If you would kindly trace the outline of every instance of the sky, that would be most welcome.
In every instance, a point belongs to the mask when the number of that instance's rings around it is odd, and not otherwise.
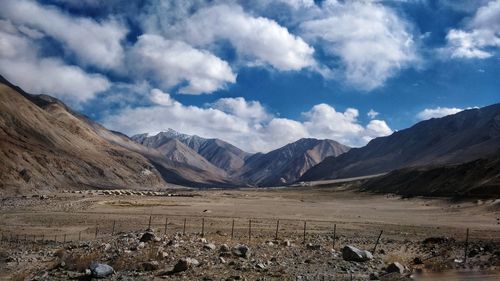
[[[376,137],[385,136],[421,121],[500,102],[500,0],[354,0],[350,1],[330,0],[225,0],[162,1],[158,0],[131,1],[123,0],[0,0],[0,74],[30,93],[52,95],[110,129],[130,135],[145,133],[154,134],[171,128],[183,133],[225,140],[249,152],[266,152],[305,137],[333,139],[349,146],[360,147]]]

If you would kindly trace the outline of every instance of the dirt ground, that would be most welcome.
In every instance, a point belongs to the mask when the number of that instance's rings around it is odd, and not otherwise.
[[[159,235],[181,233],[188,235],[205,235],[207,239],[220,242],[242,242],[252,245],[275,239],[277,227],[279,239],[289,239],[298,243],[315,239],[329,247],[333,247],[334,226],[337,248],[362,236],[364,248],[370,249],[374,246],[377,236],[383,231],[380,247],[387,243],[419,243],[427,237],[449,237],[461,243],[466,239],[466,229],[469,228],[469,243],[500,243],[500,200],[475,200],[455,202],[448,200],[424,198],[404,199],[398,196],[374,195],[336,187],[296,187],[294,188],[265,190],[257,189],[217,190],[171,190],[155,195],[107,195],[100,191],[90,191],[79,193],[62,192],[41,197],[29,195],[19,197],[3,198],[0,205],[0,222],[3,240],[23,241],[27,245],[32,241],[81,241],[105,239],[113,234],[145,230],[150,226]],[[168,196],[177,194],[182,196]]]

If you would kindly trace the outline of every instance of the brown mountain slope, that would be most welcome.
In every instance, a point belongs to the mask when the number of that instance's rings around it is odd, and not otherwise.
[[[408,168],[397,170],[383,176],[372,179],[363,184],[362,190],[379,193],[394,193],[407,196],[467,197],[500,198],[500,157],[489,159],[481,159],[457,165],[451,165],[436,167],[426,167]]]
[[[3,194],[15,192],[38,191],[63,188],[117,188],[121,187],[134,188],[146,188],[159,187],[165,184],[157,170],[143,156],[119,146],[112,144],[96,134],[90,126],[69,112],[63,104],[56,102],[44,101],[38,97],[29,95],[16,88],[0,77],[0,162],[0,187]]]
[[[329,157],[305,173],[301,180],[306,181],[354,177],[388,172],[399,168],[433,165],[457,164],[481,158],[489,158],[500,154],[500,103],[482,108],[466,110],[446,117],[422,121],[411,127],[394,133],[390,136],[377,138],[369,142],[365,147],[352,149],[348,152],[335,158]]]
[[[245,165],[237,175],[252,185],[267,186],[289,184],[294,182],[309,169],[329,156],[335,157],[348,151],[349,147],[332,140],[325,140],[311,139],[304,138],[275,150],[265,154],[257,154],[252,156],[247,160]]]

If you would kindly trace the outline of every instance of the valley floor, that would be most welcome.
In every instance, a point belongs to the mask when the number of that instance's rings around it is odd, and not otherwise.
[[[203,244],[197,243],[202,231],[206,238],[219,246],[224,242],[232,246],[243,242],[254,249],[256,260],[246,262],[236,259],[238,266],[228,265],[218,269],[217,253],[211,256],[204,251],[189,251],[187,244],[169,253],[169,257],[161,261],[162,269],[172,267],[179,258],[191,255],[201,261],[201,267],[180,275],[166,275],[161,278],[199,279],[206,275],[213,275],[216,281],[235,275],[252,280],[262,277],[266,280],[294,280],[297,275],[304,276],[303,280],[316,280],[321,272],[328,278],[329,274],[354,272],[355,280],[365,280],[370,272],[381,271],[387,263],[398,260],[410,269],[419,267],[413,264],[415,257],[428,258],[434,264],[424,265],[432,270],[438,258],[442,267],[468,271],[499,272],[500,218],[500,200],[481,200],[454,202],[445,200],[420,198],[404,199],[396,196],[376,195],[330,187],[296,187],[284,189],[190,190],[175,190],[149,195],[106,195],[102,191],[64,192],[38,196],[11,197],[2,199],[0,206],[0,222],[2,234],[0,279],[19,275],[22,270],[32,273],[42,270],[54,273],[60,269],[44,269],[45,262],[58,257],[36,258],[38,251],[54,252],[62,247],[78,249],[83,241],[98,248],[105,242],[127,248],[118,241],[121,234],[134,237],[149,227],[154,228],[163,248],[173,240],[185,242],[197,249],[203,249]],[[343,263],[338,252],[346,243],[371,251],[381,230],[383,232],[374,260],[368,263]],[[461,262],[467,227],[469,231],[470,249],[477,251],[466,266]],[[422,241],[430,237],[447,237],[443,245],[423,245]],[[297,247],[290,249],[280,247],[286,239]],[[144,280],[160,275],[157,271],[144,274]],[[335,251],[332,249],[335,224]],[[278,238],[274,237],[279,219]],[[285,271],[274,270],[281,264]],[[265,264],[254,269],[258,261]],[[273,241],[274,246],[265,242]],[[206,264],[214,264],[209,269]]]

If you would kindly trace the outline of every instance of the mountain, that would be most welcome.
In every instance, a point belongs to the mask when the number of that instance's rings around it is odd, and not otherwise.
[[[459,164],[481,158],[489,158],[500,154],[500,103],[482,108],[466,110],[456,114],[420,122],[409,128],[396,132],[389,136],[377,138],[369,142],[365,147],[352,149],[348,152],[337,157],[329,157],[319,164],[312,168],[302,176],[300,180],[306,181],[328,179],[345,178],[389,172],[400,168],[433,165]]]
[[[233,145],[219,139],[208,139],[193,135],[188,135],[180,133],[172,129],[169,129],[165,132],[161,132],[153,136],[146,134],[137,135],[130,137],[135,141],[148,147],[156,148],[160,146],[164,143],[172,139],[178,140],[196,152],[212,164],[230,174],[232,174],[243,166],[247,158],[252,155],[240,149]]]
[[[265,154],[256,154],[247,159],[245,166],[237,174],[237,176],[253,185],[264,186],[268,186],[288,184],[296,181],[303,174],[312,167],[320,162],[327,157],[331,156],[334,157],[339,155],[348,151],[349,147],[332,140],[322,140],[305,138]]]
[[[361,189],[367,191],[379,193],[394,193],[406,196],[429,196],[446,197],[469,198],[500,198],[500,157],[488,159],[481,159],[461,164],[440,166],[406,168],[394,171],[386,175],[369,180],[362,185]]]
[[[0,76],[0,161],[0,189],[2,193],[14,193],[40,191],[65,188],[152,188],[164,186],[165,183],[157,169],[142,155],[112,143],[98,135],[91,126],[75,115],[61,102],[54,98],[44,95],[37,96],[29,94],[16,87]]]

